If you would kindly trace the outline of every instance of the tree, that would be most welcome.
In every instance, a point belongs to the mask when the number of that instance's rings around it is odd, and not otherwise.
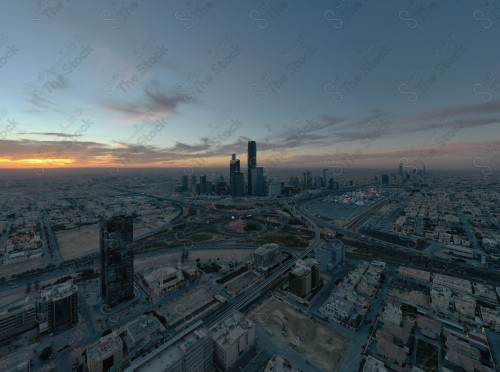
[[[107,335],[112,333],[112,330],[108,328],[109,329],[104,330],[101,335],[101,337],[103,337]]]
[[[44,348],[40,354],[39,359],[43,360],[47,360],[52,354],[53,350],[51,346],[47,346],[49,347]]]

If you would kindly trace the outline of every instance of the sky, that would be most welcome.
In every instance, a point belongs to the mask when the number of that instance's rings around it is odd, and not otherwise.
[[[262,0],[258,1],[202,0],[169,1],[141,0],[59,0],[5,1],[0,3],[0,168],[61,167],[204,167],[228,165],[233,152],[246,164],[247,141],[257,141],[258,164],[266,167],[397,168],[398,164],[430,169],[470,169],[487,166],[496,170],[500,165],[500,1],[423,0],[351,1]]]

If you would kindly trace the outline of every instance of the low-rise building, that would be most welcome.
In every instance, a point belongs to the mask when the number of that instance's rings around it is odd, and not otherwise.
[[[0,342],[7,340],[14,336],[34,328],[38,327],[37,316],[37,308],[36,303],[32,302],[26,304],[20,303],[12,305],[0,311]]]
[[[403,366],[407,357],[407,353],[400,347],[392,343],[382,339],[379,339],[376,344],[376,353],[380,356],[391,362],[397,363],[399,366]]]
[[[450,288],[454,290],[472,294],[472,289],[471,284],[469,280],[462,279],[441,274],[433,274],[433,279],[432,277],[433,284],[444,286]]]
[[[172,266],[164,266],[149,271],[143,274],[143,280],[148,289],[152,291],[154,294],[159,295],[163,293],[171,291],[179,287],[184,281],[184,277],[181,270],[179,270]]]
[[[86,353],[88,372],[102,372],[107,371],[115,364],[123,359],[123,347],[122,340],[116,332],[111,333],[102,337],[95,343],[87,347]]]
[[[238,312],[234,312],[222,321],[211,328],[212,336],[214,344],[214,361],[222,370],[227,370],[233,366],[239,358],[253,346],[255,341],[255,324]]]
[[[403,266],[399,266],[398,271],[399,275],[403,276],[403,277],[419,281],[426,283],[430,283],[431,276],[430,272],[412,268]]]
[[[121,335],[125,345],[125,349],[128,354],[134,353],[141,353],[148,350],[153,346],[158,343],[165,331],[165,327],[160,322],[152,313],[147,315],[143,315],[128,323],[120,329],[118,333]]]
[[[292,366],[292,365],[289,361],[285,359],[280,356],[274,355],[275,356],[271,357],[266,366],[263,372],[298,372],[301,370],[297,368]]]
[[[262,265],[264,264],[276,256],[279,252],[279,245],[275,243],[270,243],[262,246],[256,249],[253,254],[254,262],[256,266]]]

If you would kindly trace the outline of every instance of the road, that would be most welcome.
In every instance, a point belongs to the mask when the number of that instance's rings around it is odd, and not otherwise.
[[[60,253],[58,244],[46,215],[47,214],[43,213],[40,219],[41,230],[43,230],[45,235],[45,242],[47,243],[50,254],[51,259],[50,263],[57,265],[61,263],[62,259]]]

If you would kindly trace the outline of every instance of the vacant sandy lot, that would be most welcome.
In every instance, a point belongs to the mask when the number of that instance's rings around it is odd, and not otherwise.
[[[260,275],[253,271],[249,271],[244,273],[233,279],[226,284],[226,288],[231,292],[234,293],[232,294],[238,293],[243,289],[250,286],[259,276]]]
[[[176,323],[175,322],[184,317],[189,316],[198,308],[213,300],[213,294],[205,285],[192,290],[185,295],[176,298],[172,301],[162,306],[159,312],[166,317],[168,324]]]
[[[265,329],[272,332],[272,336],[276,341],[289,346],[317,366],[327,371],[338,371],[342,357],[349,343],[348,339],[340,335],[326,325],[317,322],[296,311],[293,307],[278,300],[274,299],[268,302],[253,315],[250,317],[254,322],[260,325]],[[289,335],[285,336],[282,335],[282,325],[284,324]]]
[[[62,259],[68,259],[84,255],[98,251],[99,243],[99,225],[97,224],[91,225],[75,229],[56,232],[56,237]]]
[[[254,249],[225,249],[223,250],[209,250],[197,251],[189,250],[189,260],[192,265],[196,265],[196,258],[200,258],[201,262],[211,259],[221,258],[219,260],[231,260],[229,259],[243,260],[249,257],[253,253]],[[161,255],[152,255],[151,257],[137,258],[134,259],[134,265],[135,269],[142,269],[156,266],[170,264],[176,266],[176,265],[181,255],[180,251],[176,253],[168,253]]]

